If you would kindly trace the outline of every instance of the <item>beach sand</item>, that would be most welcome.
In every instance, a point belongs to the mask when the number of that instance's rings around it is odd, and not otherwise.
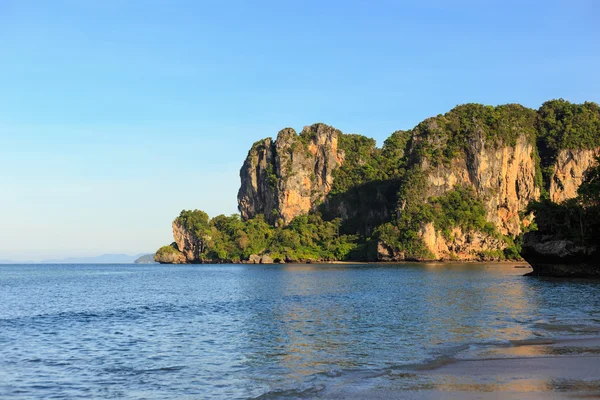
[[[600,337],[599,338],[519,341],[510,344],[485,350],[475,358],[465,359],[442,359],[416,368],[412,371],[393,371],[385,383],[381,381],[370,387],[348,387],[337,393],[326,394],[323,398],[350,399],[557,399],[600,399]]]

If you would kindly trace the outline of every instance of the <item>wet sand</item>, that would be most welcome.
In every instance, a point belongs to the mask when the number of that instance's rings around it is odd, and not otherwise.
[[[389,377],[391,382],[377,384],[368,388],[362,387],[347,388],[331,397],[342,399],[512,399],[600,399],[600,338],[518,341],[504,347],[498,347],[484,350],[477,358],[465,359],[443,359],[415,368],[410,372],[392,372]]]

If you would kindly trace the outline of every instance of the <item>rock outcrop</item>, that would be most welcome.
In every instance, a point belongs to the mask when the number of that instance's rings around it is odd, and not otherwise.
[[[536,232],[531,232],[524,235],[524,240],[521,255],[532,266],[533,270],[529,275],[536,276],[569,277],[596,278],[600,278],[600,252],[598,247],[599,243],[585,245],[576,243],[572,240],[556,238],[556,236],[546,235]]]
[[[343,163],[344,155],[342,151],[338,151],[338,138],[342,132],[324,124],[316,124],[304,128],[299,135],[290,127],[280,131],[275,141],[265,139],[254,144],[247,157],[240,172],[241,186],[238,195],[238,207],[243,218],[248,219],[262,213],[270,224],[288,224],[295,217],[315,209],[316,205],[323,201],[331,189],[333,181],[332,172]]]
[[[178,249],[180,250],[188,263],[195,263],[200,262],[200,255],[204,250],[205,244],[203,239],[199,238],[192,232],[188,230],[176,219],[172,224],[173,236]]]
[[[180,253],[176,243],[172,243],[171,245],[162,247],[155,253],[154,257],[154,261],[163,264],[185,264],[189,262],[181,251]]]
[[[595,158],[600,151],[600,147],[596,149],[565,149],[560,151],[556,159],[554,166],[554,171],[550,180],[549,194],[552,201],[558,203],[576,197],[578,188],[582,182],[586,171],[596,163]]]
[[[270,255],[264,255],[260,256],[260,255],[259,255],[254,254],[250,255],[247,261],[243,261],[242,263],[249,264],[273,264],[274,262],[273,257],[272,259]]]
[[[456,109],[445,115],[428,119],[415,128],[408,153],[409,161],[418,170],[421,181],[413,184],[413,192],[418,192],[417,198],[400,200],[399,213],[406,213],[407,201],[414,203],[427,203],[433,198],[438,198],[457,188],[472,188],[485,209],[485,219],[493,224],[497,233],[493,235],[454,225],[450,234],[437,231],[432,223],[421,223],[418,235],[433,259],[444,260],[452,259],[469,260],[491,259],[502,256],[504,249],[508,247],[507,241],[500,239],[502,235],[514,238],[520,234],[523,226],[529,226],[532,216],[522,214],[530,201],[538,199],[541,191],[540,183],[536,182],[537,156],[533,112],[516,105],[505,106],[504,111],[518,122],[511,129],[500,133],[497,126],[489,123],[485,116],[489,109],[468,105]],[[389,246],[380,246],[378,253],[379,260],[401,260],[416,257],[409,254],[389,252]]]
[[[432,254],[434,260],[455,260],[470,261],[497,260],[502,251],[507,245],[499,239],[478,231],[464,232],[461,228],[457,227],[452,229],[450,238],[445,237],[444,235],[435,229],[432,223],[426,223],[423,227],[420,233],[421,238],[428,249]]]
[[[248,260],[248,264],[260,264],[261,262],[261,257],[255,254],[251,254],[253,255],[250,255]]]

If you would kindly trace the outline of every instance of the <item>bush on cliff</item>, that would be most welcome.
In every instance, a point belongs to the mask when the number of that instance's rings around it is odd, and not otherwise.
[[[205,235],[209,232],[209,218],[208,214],[203,211],[199,210],[183,210],[177,218],[176,221],[181,225],[188,231],[193,233],[197,237],[201,237]]]
[[[448,164],[461,153],[468,149],[469,141],[478,135],[482,134],[488,146],[514,146],[520,134],[526,134],[532,142],[536,139],[536,112],[532,110],[517,104],[508,104],[495,107],[478,104],[464,104],[456,107],[446,114],[427,119],[416,126],[413,130],[413,136],[420,137],[414,148],[415,154],[421,158],[426,158],[434,165],[442,163]]]

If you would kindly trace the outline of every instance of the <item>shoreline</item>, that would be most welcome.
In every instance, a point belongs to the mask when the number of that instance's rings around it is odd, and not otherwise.
[[[492,346],[477,357],[449,357],[436,359],[423,364],[402,369],[389,373],[385,382],[380,381],[367,387],[354,385],[332,393],[325,393],[317,398],[344,399],[440,399],[497,399],[600,398],[600,335],[591,337],[575,337],[515,340],[503,345]]]
[[[449,261],[441,260],[424,260],[422,261],[339,261],[317,262],[312,264],[338,264],[342,265],[347,264],[365,264],[384,265],[407,264],[470,264],[474,265],[485,264],[492,264],[505,265],[518,264],[514,267],[532,268],[527,262],[511,261],[506,260],[500,261],[485,261],[467,260],[463,261],[457,260],[447,260]],[[285,263],[289,265],[294,263]]]
[[[466,264],[473,265],[514,265],[515,268],[532,268],[531,265],[524,261],[507,261],[509,260],[498,261],[454,260],[442,261],[444,260],[400,261],[321,261],[299,262],[284,262],[262,263],[253,263],[245,261],[241,262],[222,261],[216,262],[207,260],[206,262],[190,263],[164,263],[158,262],[154,264],[169,265],[355,265],[359,264],[364,265],[387,265],[410,264],[423,264],[421,265],[436,264],[444,265],[451,264],[462,265]]]

